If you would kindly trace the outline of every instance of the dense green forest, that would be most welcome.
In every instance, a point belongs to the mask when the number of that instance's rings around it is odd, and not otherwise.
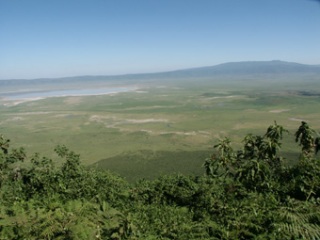
[[[11,149],[9,140],[0,134],[0,239],[184,239],[320,239],[320,161],[315,157],[320,148],[320,139],[317,134],[306,122],[302,122],[297,131],[293,135],[301,152],[298,164],[284,164],[279,152],[283,135],[291,133],[276,123],[268,127],[265,135],[259,136],[250,134],[244,137],[241,149],[234,150],[228,138],[223,139],[215,145],[211,156],[204,160],[204,174],[200,176],[170,175],[151,180],[142,179],[133,184],[110,172],[84,167],[80,161],[80,156],[62,145],[56,147],[55,151],[64,162],[60,165],[55,165],[51,159],[38,154],[28,157],[24,148]]]

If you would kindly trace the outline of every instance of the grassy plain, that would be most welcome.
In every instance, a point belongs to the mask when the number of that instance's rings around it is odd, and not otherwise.
[[[263,81],[252,82],[252,80],[222,81],[197,80],[181,81],[173,83],[169,81],[144,83],[139,85],[138,91],[98,96],[56,97],[16,104],[0,101],[0,133],[11,139],[15,147],[24,146],[30,154],[38,151],[42,155],[56,159],[53,149],[57,144],[63,144],[80,154],[84,164],[114,171],[130,180],[141,178],[152,178],[163,173],[172,173],[203,174],[202,163],[213,151],[212,146],[221,138],[228,136],[236,149],[246,133],[263,134],[268,126],[275,121],[289,130],[291,134],[285,137],[282,151],[288,162],[296,160],[299,150],[293,139],[293,134],[302,120],[306,121],[316,130],[320,130],[320,83],[304,81]]]

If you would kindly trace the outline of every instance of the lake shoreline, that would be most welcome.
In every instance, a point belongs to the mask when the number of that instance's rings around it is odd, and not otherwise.
[[[0,98],[0,102],[3,102],[3,106],[14,106],[26,102],[36,101],[45,99],[49,98],[66,97],[77,97],[94,96],[109,95],[127,92],[131,92],[140,90],[136,87],[113,87],[111,88],[103,88],[81,89],[57,90],[34,91],[20,92],[12,92],[3,94]]]

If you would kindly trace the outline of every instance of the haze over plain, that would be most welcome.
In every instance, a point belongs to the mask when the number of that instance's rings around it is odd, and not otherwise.
[[[209,0],[193,1],[189,0],[137,1],[124,0],[114,1],[90,0],[50,1],[31,0],[27,1],[8,1],[0,0],[0,79],[58,77],[85,75],[107,75],[167,71],[194,67],[209,66],[231,61],[270,60],[280,60],[310,64],[319,64],[320,46],[320,8],[319,1],[303,0],[273,0],[267,1]]]

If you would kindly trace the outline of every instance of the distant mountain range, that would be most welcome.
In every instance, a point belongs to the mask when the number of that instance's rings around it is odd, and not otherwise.
[[[26,80],[22,79],[0,80],[0,87],[6,85],[29,82],[30,83],[35,82],[39,83],[40,81],[44,83],[63,82],[84,82],[89,80],[91,81],[114,80],[144,80],[161,79],[184,78],[212,78],[224,76],[234,77],[249,76],[279,75],[295,75],[299,74],[320,75],[320,65],[309,65],[297,63],[275,60],[273,61],[257,61],[235,62],[231,62],[212,66],[193,68],[173,71],[153,73],[132,74],[120,75],[85,76],[81,76],[58,78],[50,78],[32,79]]]
[[[308,73],[320,73],[320,65],[309,65],[297,63],[276,60],[272,61],[258,61],[236,62],[231,62],[213,66],[204,67],[173,71],[166,74],[179,75],[184,75],[191,76],[189,75],[198,76],[204,76],[208,77],[218,75],[232,75],[271,74],[285,74]]]

